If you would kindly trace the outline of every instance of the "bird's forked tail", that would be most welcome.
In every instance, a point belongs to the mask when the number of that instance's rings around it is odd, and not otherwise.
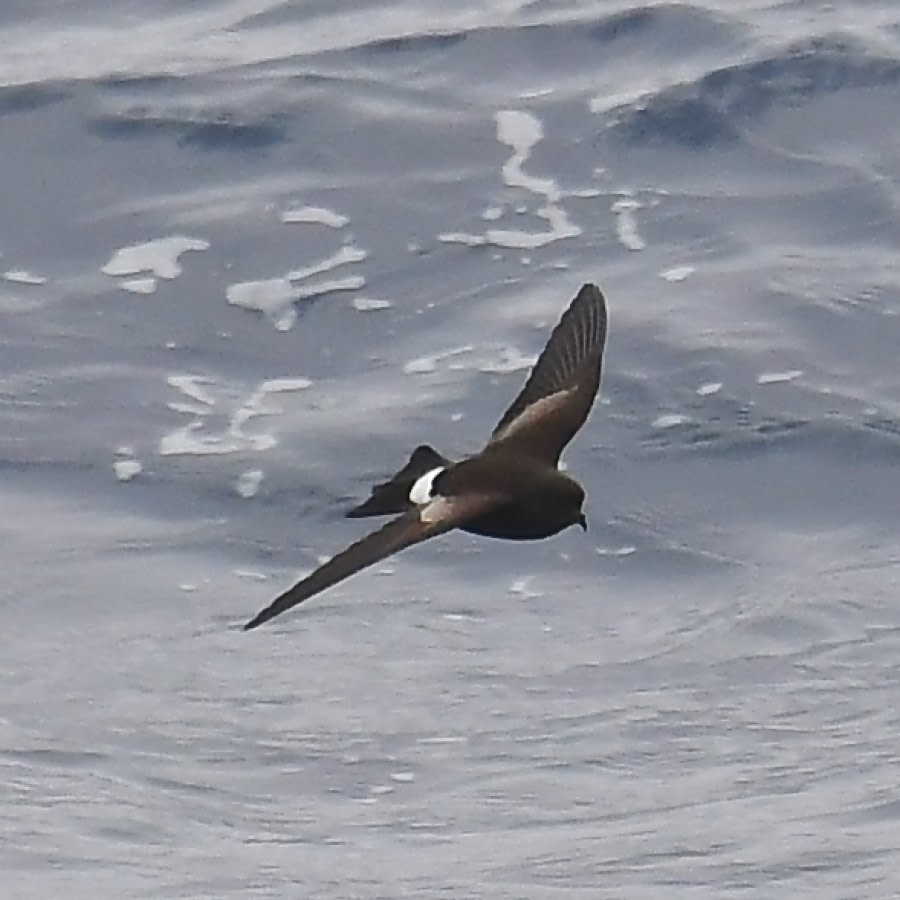
[[[410,509],[415,505],[410,498],[410,491],[419,478],[433,469],[449,465],[450,461],[428,445],[421,445],[414,450],[405,466],[401,469],[389,480],[374,487],[370,497],[363,503],[347,512],[347,517],[354,518],[386,515],[402,513]]]

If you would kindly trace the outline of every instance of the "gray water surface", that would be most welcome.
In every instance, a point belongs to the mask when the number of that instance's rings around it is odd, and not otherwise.
[[[108,5],[7,2],[0,13],[0,611],[0,867],[3,897],[589,898],[892,898],[900,894],[900,611],[896,589],[900,567],[900,267],[900,16],[893,2],[799,3],[293,3],[253,0]],[[601,400],[565,460],[588,490],[590,529],[523,546],[453,534],[390,559],[248,635],[239,626],[300,575],[365,531],[342,515],[425,441],[454,456],[477,450],[518,390],[555,320],[585,280],[604,287],[613,318]]]

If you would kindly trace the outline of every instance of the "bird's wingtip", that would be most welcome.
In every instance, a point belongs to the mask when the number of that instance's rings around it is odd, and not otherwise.
[[[267,618],[264,613],[260,613],[252,619],[246,622],[242,627],[242,631],[246,632],[254,629],[265,622]]]

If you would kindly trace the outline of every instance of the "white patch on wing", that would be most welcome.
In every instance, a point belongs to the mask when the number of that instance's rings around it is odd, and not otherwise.
[[[421,508],[419,512],[419,522],[426,526],[430,526],[447,519],[452,511],[451,501],[442,496],[438,495]]]
[[[444,467],[437,467],[420,476],[414,483],[410,491],[409,497],[410,501],[418,506],[422,506],[430,502],[433,498],[433,483],[438,474],[444,471]]]

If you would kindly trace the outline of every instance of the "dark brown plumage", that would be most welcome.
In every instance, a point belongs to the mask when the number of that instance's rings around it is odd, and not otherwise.
[[[599,387],[607,326],[605,299],[597,286],[585,284],[553,330],[524,387],[499,422],[485,448],[474,456],[454,464],[428,446],[417,447],[406,464],[392,479],[375,487],[369,499],[346,514],[351,518],[400,513],[397,518],[342,551],[284,593],[243,627],[250,630],[382,559],[416,543],[457,528],[479,535],[517,540],[536,539],[552,536],[570,525],[587,526],[583,511],[584,491],[576,481],[558,469],[559,456],[586,420]]]

